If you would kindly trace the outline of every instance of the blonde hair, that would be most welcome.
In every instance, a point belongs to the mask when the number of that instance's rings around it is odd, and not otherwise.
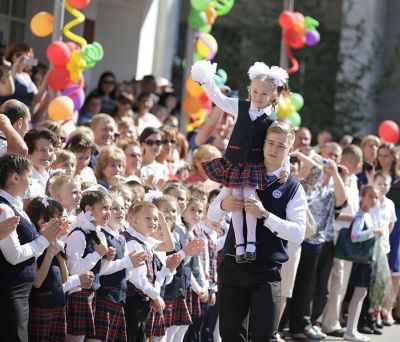
[[[367,136],[362,139],[360,146],[362,150],[365,146],[366,145],[372,142],[374,142],[378,145],[382,144],[381,143],[381,141],[377,136],[373,135],[369,135]]]
[[[295,133],[292,127],[286,124],[282,124],[282,123],[277,122],[275,123],[274,123],[268,128],[266,136],[271,133],[283,134],[287,136],[290,145],[291,147],[295,139]]]
[[[57,122],[49,120],[44,120],[46,121],[41,122],[36,125],[36,127],[47,128],[58,136],[64,136],[65,134],[65,130],[63,126]]]
[[[147,209],[154,209],[158,211],[158,209],[154,203],[143,201],[142,202],[135,204],[132,205],[128,210],[128,214],[132,215],[133,216],[141,212],[142,210]]]
[[[90,128],[93,129],[97,127],[100,123],[113,123],[115,126],[115,122],[114,120],[110,115],[102,113],[101,113],[93,116],[93,117],[90,124]]]
[[[74,184],[80,187],[81,185],[79,178],[73,176],[65,175],[58,175],[53,177],[52,176],[49,180],[48,185],[49,192],[51,197],[55,198],[57,196],[55,196],[63,185],[66,184]]]
[[[197,148],[194,152],[192,158],[192,162],[191,169],[197,171],[196,168],[195,161],[198,161],[203,159],[207,159],[209,160],[222,157],[222,155],[221,151],[216,148],[215,146],[207,144],[204,144]]]
[[[125,169],[126,163],[126,159],[124,151],[118,147],[114,146],[107,146],[101,151],[98,157],[95,171],[95,175],[98,180],[103,179],[104,175],[103,174],[103,170],[107,167],[109,163],[116,162],[121,162],[122,164],[123,169]]]
[[[73,161],[75,164],[76,166],[77,160],[75,154],[69,150],[60,150],[56,152],[56,157],[54,161],[51,165],[51,168],[56,168],[56,166],[60,163],[66,162],[69,161]]]

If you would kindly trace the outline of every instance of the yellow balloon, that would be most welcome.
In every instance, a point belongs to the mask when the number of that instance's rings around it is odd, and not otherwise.
[[[206,116],[206,109],[203,108],[193,113],[188,114],[191,119],[194,120],[203,120]]]
[[[207,33],[200,33],[198,39],[196,43],[196,50],[199,55],[204,58],[207,58],[212,59],[215,55],[217,52],[218,48],[218,44],[216,40],[211,34]]]
[[[70,60],[67,62],[66,67],[69,72],[70,79],[75,82],[79,81],[82,77],[82,71],[86,66],[86,62],[82,57],[81,51],[80,50],[76,50],[71,53],[71,55]]]
[[[30,28],[32,32],[35,36],[41,37],[45,37],[49,35],[53,32],[54,22],[54,20],[53,15],[47,12],[40,12],[33,16],[30,22]]]
[[[74,105],[73,101],[70,97],[66,96],[60,96],[58,97],[57,97],[51,101],[48,107],[48,114],[51,119],[55,121],[66,120],[72,117],[72,116],[74,112]]]

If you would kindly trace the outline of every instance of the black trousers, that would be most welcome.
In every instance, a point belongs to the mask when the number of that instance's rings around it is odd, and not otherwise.
[[[14,342],[19,341],[24,342],[28,342],[29,301],[29,296],[33,282],[17,282],[7,286],[0,286],[0,341],[5,342]]]
[[[214,340],[213,338],[214,332],[218,318],[219,302],[219,296],[218,292],[214,295],[216,295],[216,302],[214,306],[210,306],[207,311],[204,317],[203,328],[202,326],[201,337],[201,342],[213,342]]]
[[[146,335],[145,324],[149,318],[150,310],[150,301],[146,301],[143,297],[139,295],[131,296],[126,298],[125,314],[126,322],[127,334],[127,338],[129,342],[146,342]]]
[[[219,302],[220,334],[223,342],[241,342],[247,340],[247,329],[245,325],[246,318],[249,313],[249,328],[251,335],[251,342],[257,342],[276,341],[276,336],[279,316],[281,293],[281,281],[280,272],[278,267],[264,264],[237,264],[233,257],[226,256],[218,270],[219,280]]]
[[[204,322],[204,317],[208,310],[208,303],[200,303],[201,307],[202,316],[195,318],[192,317],[192,323],[188,328],[183,340],[185,342],[201,342],[202,338],[202,333]]]

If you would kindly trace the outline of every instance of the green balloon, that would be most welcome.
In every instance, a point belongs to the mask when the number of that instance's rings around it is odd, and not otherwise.
[[[209,33],[211,31],[212,27],[212,25],[205,25],[199,28],[200,33],[201,32],[204,33]]]
[[[291,93],[289,97],[291,102],[294,107],[296,111],[298,111],[302,108],[304,104],[304,100],[302,96],[303,95],[301,95],[297,93]]]
[[[298,112],[293,112],[284,119],[288,121],[295,127],[299,127],[301,123],[301,118]]]
[[[204,11],[198,11],[192,10],[189,15],[188,20],[188,22],[191,28],[195,29],[199,28],[203,26],[207,23],[207,17]]]
[[[216,12],[217,15],[220,16],[227,14],[232,8],[235,2],[235,0],[213,0],[213,2]]]
[[[314,30],[319,26],[319,22],[315,19],[309,16],[305,16],[305,25],[307,30]]]
[[[191,6],[197,11],[201,11],[205,9],[209,6],[210,2],[210,0],[190,0]]]
[[[96,64],[98,62],[102,60],[104,56],[104,51],[100,43],[96,42],[91,43],[93,44],[89,44],[83,48],[82,49],[81,53],[83,58],[86,62],[87,66],[86,64],[85,70],[87,70],[93,68]]]
[[[193,62],[199,61],[203,59],[203,58],[200,54],[199,55],[196,51],[193,56]]]
[[[218,69],[214,77],[214,81],[218,88],[220,88],[225,85],[225,84],[227,80],[227,75],[226,71],[222,69]]]

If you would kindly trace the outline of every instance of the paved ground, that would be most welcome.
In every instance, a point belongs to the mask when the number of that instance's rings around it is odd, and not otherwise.
[[[371,338],[371,342],[400,342],[400,324],[396,324],[391,327],[385,327],[383,331],[383,335],[377,336],[379,335],[367,335]],[[343,339],[331,337],[328,336],[328,338],[322,341],[343,341]],[[286,337],[286,341],[291,341],[291,339]]]

